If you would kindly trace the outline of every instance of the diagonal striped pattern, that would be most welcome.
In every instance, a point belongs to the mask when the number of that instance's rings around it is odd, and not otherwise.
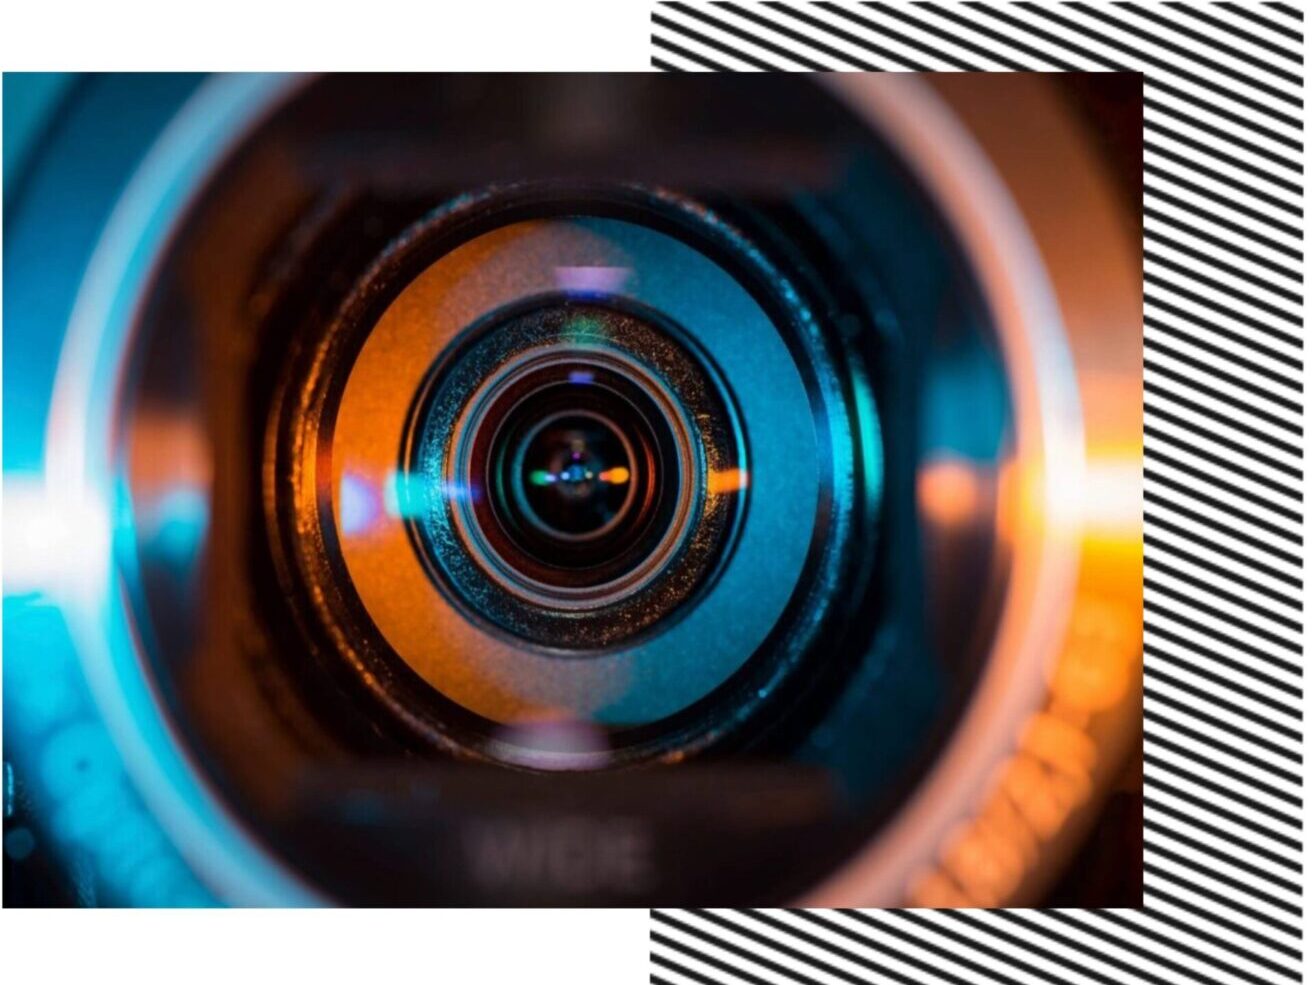
[[[652,64],[666,70],[1141,71],[1145,73],[1144,191],[1145,385],[1145,896],[1143,910],[664,912],[652,914],[652,981],[675,983],[989,982],[1086,983],[1280,982],[1301,980],[1302,414],[1303,23],[1301,10],[1287,3],[1009,3],[658,3],[652,13]]]

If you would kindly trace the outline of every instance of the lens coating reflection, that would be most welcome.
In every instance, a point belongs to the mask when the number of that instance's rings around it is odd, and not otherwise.
[[[531,433],[517,457],[519,466],[513,470],[513,501],[526,508],[527,517],[550,534],[575,540],[588,540],[601,535],[618,523],[632,500],[636,481],[634,456],[627,441],[609,421],[584,411],[550,417]]]

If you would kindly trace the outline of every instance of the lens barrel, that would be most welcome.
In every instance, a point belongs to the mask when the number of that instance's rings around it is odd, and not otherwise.
[[[715,568],[734,519],[707,491],[714,477],[740,455],[732,440],[736,429],[709,368],[659,317],[601,303],[560,297],[539,299],[478,326],[469,342],[436,366],[428,395],[418,404],[406,487],[412,496],[418,536],[436,576],[482,619],[541,644],[583,650],[606,646],[666,619],[693,595]]]

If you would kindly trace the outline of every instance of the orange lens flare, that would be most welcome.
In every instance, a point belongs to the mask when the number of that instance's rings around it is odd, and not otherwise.
[[[739,469],[729,469],[712,472],[708,478],[708,492],[713,495],[725,494],[745,489],[749,486],[749,476],[747,471]]]
[[[971,464],[954,458],[941,458],[928,463],[919,473],[917,483],[918,500],[923,513],[934,523],[946,526],[958,526],[970,520],[980,506],[979,476]]]

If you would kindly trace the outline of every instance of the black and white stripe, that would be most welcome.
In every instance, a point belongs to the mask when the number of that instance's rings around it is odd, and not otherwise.
[[[1141,910],[653,912],[652,980],[674,983],[952,982],[1149,983],[1299,981],[1301,952],[1303,372],[1303,16],[1288,3],[935,2],[905,3],[658,2],[653,6],[652,64],[668,70],[1141,71],[1145,73],[1144,191],[1145,391],[1145,908]]]

